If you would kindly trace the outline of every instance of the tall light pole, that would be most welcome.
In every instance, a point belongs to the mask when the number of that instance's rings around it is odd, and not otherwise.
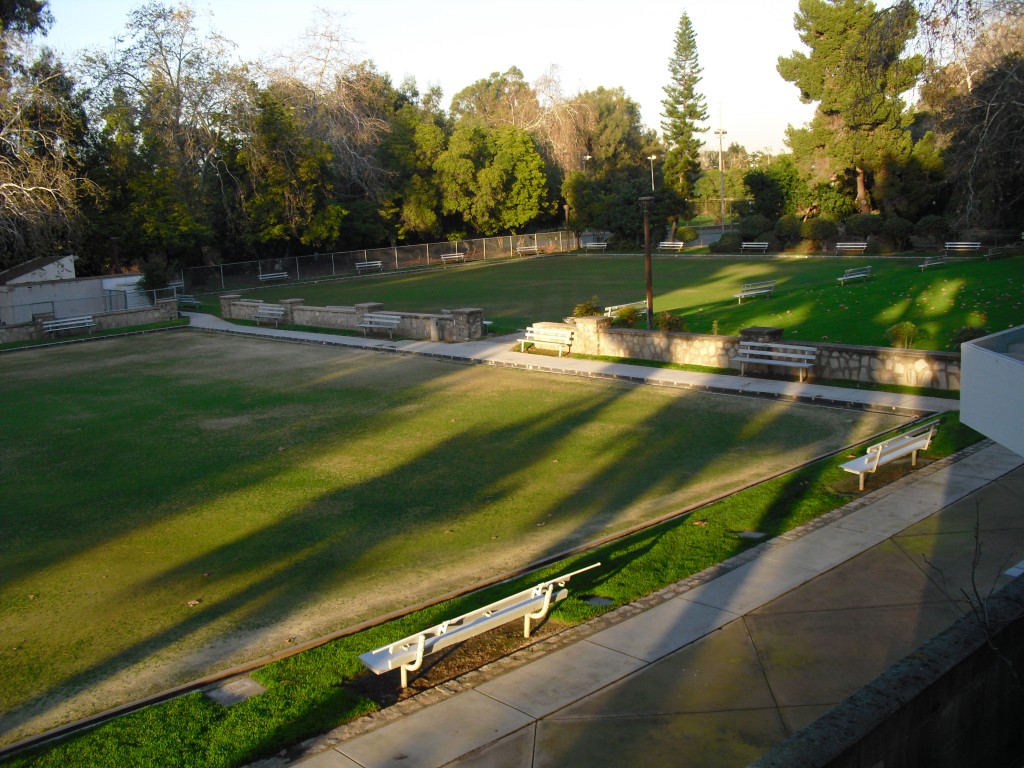
[[[653,162],[657,159],[657,155],[651,155],[646,158],[650,161],[651,175],[651,189],[653,193],[655,191],[654,176]]]
[[[637,199],[642,208],[644,219],[644,239],[645,247],[644,251],[645,263],[646,303],[647,330],[653,330],[653,298],[652,279],[650,233],[650,209],[654,198],[650,196],[645,196]]]
[[[723,155],[723,137],[728,133],[720,128],[714,132],[719,140],[719,165],[721,188],[721,227],[723,233],[725,230],[725,185]]]

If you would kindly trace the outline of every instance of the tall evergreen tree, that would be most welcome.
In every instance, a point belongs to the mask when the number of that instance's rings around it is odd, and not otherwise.
[[[908,4],[899,5],[900,15],[884,28],[876,24],[877,12],[872,0],[801,0],[794,20],[802,41],[810,50],[810,54],[799,52],[778,59],[778,73],[799,88],[802,101],[819,103],[808,130],[790,131],[790,146],[830,160],[829,177],[854,179],[856,206],[866,213],[879,201],[873,201],[870,192],[872,174],[880,173],[888,162],[906,162],[912,154],[911,119],[900,96],[912,87],[924,68],[922,56],[903,57],[904,50],[916,33],[917,12]]]
[[[690,197],[691,190],[700,171],[699,151],[702,143],[696,136],[706,130],[698,124],[708,118],[704,97],[697,90],[702,70],[699,65],[695,35],[689,16],[684,12],[680,18],[675,37],[674,53],[669,61],[670,83],[664,87],[666,97],[662,102],[664,108],[662,129],[668,149],[663,168],[665,185],[684,198]]]

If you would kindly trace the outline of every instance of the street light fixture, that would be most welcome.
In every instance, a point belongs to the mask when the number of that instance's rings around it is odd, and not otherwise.
[[[650,161],[651,173],[651,189],[653,193],[655,191],[653,162],[657,159],[657,155],[651,155],[646,158]]]
[[[639,197],[638,201],[642,209],[644,218],[644,242],[646,297],[646,308],[647,330],[653,330],[653,298],[652,279],[650,233],[650,215],[651,205],[654,199],[652,196]]]
[[[721,228],[724,233],[725,230],[725,185],[723,155],[722,141],[727,132],[719,128],[713,133],[719,138],[719,165],[721,188]]]

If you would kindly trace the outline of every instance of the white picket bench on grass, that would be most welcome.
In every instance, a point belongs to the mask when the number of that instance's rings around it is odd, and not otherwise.
[[[920,424],[909,431],[870,446],[865,455],[840,465],[845,471],[859,475],[859,490],[864,491],[866,474],[875,472],[881,466],[909,454],[912,458],[911,467],[917,466],[917,455],[919,451],[928,449],[940,423],[939,418],[928,422]]]
[[[742,304],[743,298],[749,298],[763,295],[770,299],[776,283],[775,279],[767,281],[762,281],[743,284],[739,293],[733,295],[738,298],[738,303]]]
[[[559,358],[563,353],[563,348],[567,354],[571,349],[574,333],[572,329],[566,328],[551,328],[531,326],[526,329],[524,338],[516,339],[520,344],[520,352],[525,351],[525,344],[530,343],[538,346],[545,345],[552,345],[557,348]]]
[[[533,621],[539,621],[545,618],[552,604],[569,596],[564,586],[573,576],[599,566],[595,564],[540,583],[535,586],[380,648],[361,654],[359,658],[365,666],[378,675],[396,668],[401,669],[401,687],[408,687],[408,673],[419,669],[424,657],[520,618],[524,619],[524,637],[530,637]]]
[[[868,280],[871,276],[872,267],[870,266],[847,269],[842,276],[835,279],[843,285],[844,285],[849,281],[859,279]]]

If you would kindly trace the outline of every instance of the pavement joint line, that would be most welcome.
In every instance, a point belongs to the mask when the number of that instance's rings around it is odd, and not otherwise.
[[[731,558],[576,626],[564,630],[453,679],[459,685],[446,688],[442,700],[475,688],[494,679],[577,642],[585,641],[592,636],[680,596],[778,548],[851,515],[915,484],[925,478],[952,467],[959,462],[996,444],[990,440],[983,440],[952,455],[919,467],[903,477],[870,491],[840,507],[768,541],[763,542]],[[297,753],[305,758],[370,732],[422,708],[410,709],[402,705],[420,698],[426,691],[391,706],[339,726],[293,747],[289,752],[293,756]],[[263,761],[252,765],[267,768],[281,763]],[[389,709],[398,709],[393,717],[381,715]],[[644,669],[656,662],[646,662]]]

